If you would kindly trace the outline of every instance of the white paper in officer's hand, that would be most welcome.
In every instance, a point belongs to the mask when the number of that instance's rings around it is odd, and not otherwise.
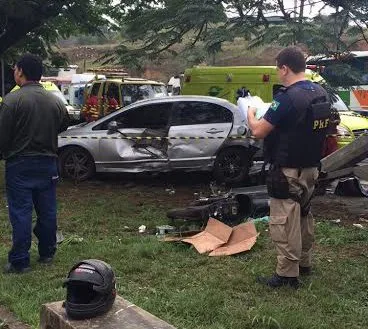
[[[248,109],[249,107],[256,108],[256,117],[258,120],[264,116],[270,106],[271,103],[265,103],[260,97],[256,96],[249,96],[245,97],[240,97],[237,102],[237,104],[240,110],[244,113],[245,119],[245,123],[248,127]]]

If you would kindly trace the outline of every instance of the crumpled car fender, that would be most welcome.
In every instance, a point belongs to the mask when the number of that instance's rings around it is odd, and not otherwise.
[[[258,150],[258,148],[252,145],[250,141],[247,139],[235,139],[233,140],[229,139],[224,142],[218,150],[217,149],[216,155],[220,153],[223,150],[229,147],[233,147],[234,146],[239,147],[239,146],[245,149],[250,152],[250,155],[253,156]]]

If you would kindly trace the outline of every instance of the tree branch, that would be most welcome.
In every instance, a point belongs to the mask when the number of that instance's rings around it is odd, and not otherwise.
[[[347,46],[348,50],[349,49],[354,45],[361,41],[368,41],[364,38],[359,38],[361,39],[358,39],[348,45]]]
[[[368,45],[368,40],[366,36],[365,37],[365,32],[363,27],[359,24],[355,18],[353,18],[350,16],[353,20],[355,24],[356,24],[359,29],[361,33],[363,38]]]
[[[148,49],[154,45],[157,41],[157,38],[155,39],[151,42],[145,45],[142,49]],[[170,30],[168,30],[165,34],[169,33],[175,30],[176,26],[172,26],[171,25]]]
[[[165,46],[149,54],[150,56],[154,56],[159,54],[164,51],[168,49],[179,41],[182,36],[190,31],[190,29],[186,29],[188,30],[183,30],[170,42]]]
[[[338,40],[340,39],[343,34],[343,33],[345,29],[345,27],[348,22],[350,15],[349,11],[346,12],[348,13],[346,13],[340,28],[340,30],[338,34]]]
[[[244,18],[244,14],[243,9],[240,3],[238,2],[240,1],[236,1],[234,5],[234,6],[238,13],[240,18]]]
[[[207,23],[206,19],[202,24],[197,35],[195,39],[191,45],[189,46],[193,47],[198,41]]]
[[[279,6],[280,10],[284,17],[286,21],[290,22],[289,23],[293,21],[290,18],[290,14],[286,12],[285,7],[283,1],[284,0],[277,0],[277,2]]]
[[[324,4],[320,10],[319,8],[318,15],[321,15],[321,12],[328,6],[326,3],[325,6]]]
[[[257,22],[262,21],[263,23],[266,27],[267,29],[269,26],[269,24],[267,20],[264,15],[263,10],[263,6],[264,0],[261,0],[258,5],[258,11],[257,18]]]

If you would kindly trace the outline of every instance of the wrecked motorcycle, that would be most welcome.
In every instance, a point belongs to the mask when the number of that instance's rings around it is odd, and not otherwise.
[[[232,189],[228,192],[224,192],[218,195],[212,195],[208,197],[201,197],[191,203],[188,207],[172,209],[167,212],[167,217],[173,221],[180,220],[189,221],[206,222],[211,217],[219,220],[231,226],[236,225],[249,218],[261,217],[267,215],[269,212],[269,198],[266,186],[262,185],[252,187],[236,188]]]

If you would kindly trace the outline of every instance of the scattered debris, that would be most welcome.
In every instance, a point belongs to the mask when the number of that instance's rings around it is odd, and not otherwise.
[[[145,233],[146,231],[146,226],[145,225],[141,225],[138,229],[139,233]]]
[[[7,323],[6,324],[6,320],[1,320],[0,318],[0,328],[3,329],[9,329],[9,327]]]
[[[189,237],[191,237],[203,231],[201,230],[193,230],[189,231],[181,231],[168,234],[163,237],[158,237],[161,238],[161,241],[166,242],[182,242],[183,239]]]
[[[258,222],[264,223],[268,223],[270,222],[270,218],[269,216],[266,216],[262,217],[249,220],[254,223],[260,223]]]
[[[124,187],[125,188],[131,188],[136,186],[137,185],[133,182],[129,182],[125,184]]]
[[[156,236],[160,237],[164,237],[169,233],[173,233],[175,231],[175,227],[168,225],[161,225],[163,226],[158,226],[156,227],[157,231]]]
[[[170,195],[174,195],[176,192],[174,188],[169,188],[165,189],[165,191],[166,192]]]
[[[225,185],[222,184],[221,187],[218,187],[216,183],[217,182],[211,181],[210,184],[211,196],[220,196],[225,194],[227,192],[223,190],[225,189]]]
[[[62,243],[65,239],[61,231],[57,231],[56,233],[57,243],[58,244]]]
[[[63,239],[62,244],[63,245],[76,244],[80,243],[84,241],[84,238],[77,235],[78,234],[74,234],[68,237]]]
[[[341,196],[362,197],[368,197],[368,190],[365,189],[361,184],[359,179],[355,177],[352,177],[348,178],[340,179],[339,183],[337,185],[335,190],[335,194]]]
[[[331,220],[331,222],[337,224],[341,223],[341,219],[337,219],[335,220]]]
[[[368,223],[368,220],[364,218],[359,218],[359,221]]]
[[[366,228],[361,224],[358,224],[354,223],[353,226],[357,228],[364,229]]]

